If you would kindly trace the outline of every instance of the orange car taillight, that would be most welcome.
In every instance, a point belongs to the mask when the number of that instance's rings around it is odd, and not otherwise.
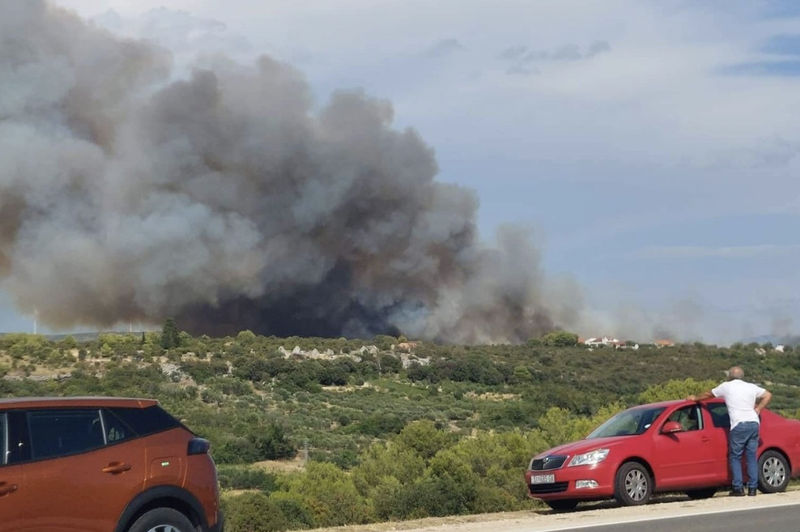
[[[188,442],[188,448],[187,453],[189,456],[196,455],[205,454],[209,452],[210,448],[210,441],[200,438],[194,438]]]

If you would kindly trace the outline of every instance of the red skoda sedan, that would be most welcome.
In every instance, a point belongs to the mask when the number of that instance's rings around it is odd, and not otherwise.
[[[622,505],[646,504],[654,492],[686,492],[689,497],[696,499],[712,497],[717,489],[732,484],[727,458],[729,419],[725,402],[714,399],[698,403],[683,400],[642,405],[624,411],[611,418],[582,440],[551,449],[533,458],[525,475],[530,497],[542,500],[555,510],[571,510],[581,501],[615,498]],[[800,476],[800,421],[786,419],[765,409],[761,415],[761,439],[757,453],[759,460],[759,487],[762,492],[769,493],[784,491],[792,477]],[[746,469],[743,462],[743,472],[746,479]]]

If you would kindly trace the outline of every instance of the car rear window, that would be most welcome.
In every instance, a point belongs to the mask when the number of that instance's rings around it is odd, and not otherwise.
[[[99,409],[75,410],[48,410],[32,411],[28,413],[28,422],[31,440],[32,456],[34,460],[67,455],[83,452],[101,447],[105,444]]]
[[[144,409],[134,408],[112,408],[107,410],[125,426],[131,429],[137,436],[144,436],[183,426],[179,421],[158,406],[153,406]]]

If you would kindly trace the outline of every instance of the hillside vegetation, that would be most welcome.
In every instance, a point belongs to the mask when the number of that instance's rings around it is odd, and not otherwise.
[[[771,408],[794,418],[800,415],[800,352],[779,353],[754,344],[723,348],[694,344],[658,349],[585,349],[562,335],[532,341],[522,346],[441,346],[382,336],[369,340],[259,337],[248,331],[226,338],[192,337],[166,324],[163,334],[104,334],[90,340],[22,335],[0,335],[0,395],[6,397],[40,395],[107,395],[153,397],[212,444],[212,451],[219,468],[230,532],[270,531],[528,508],[535,504],[527,499],[522,475],[531,457],[550,446],[581,437],[619,409],[642,402],[677,398],[706,389],[724,379],[724,370],[734,364],[744,366],[748,378],[766,386],[775,393]]]

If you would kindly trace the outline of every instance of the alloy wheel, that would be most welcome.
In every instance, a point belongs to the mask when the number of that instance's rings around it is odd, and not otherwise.
[[[775,457],[771,457],[764,461],[762,468],[762,472],[764,479],[768,485],[775,487],[782,485],[784,483],[786,476],[786,470],[782,461]]]
[[[148,532],[181,532],[180,529],[172,525],[157,525],[148,530]]]
[[[638,502],[644,499],[647,493],[648,485],[648,481],[643,472],[637,469],[632,469],[627,475],[625,479],[625,488],[628,495],[631,499]]]

